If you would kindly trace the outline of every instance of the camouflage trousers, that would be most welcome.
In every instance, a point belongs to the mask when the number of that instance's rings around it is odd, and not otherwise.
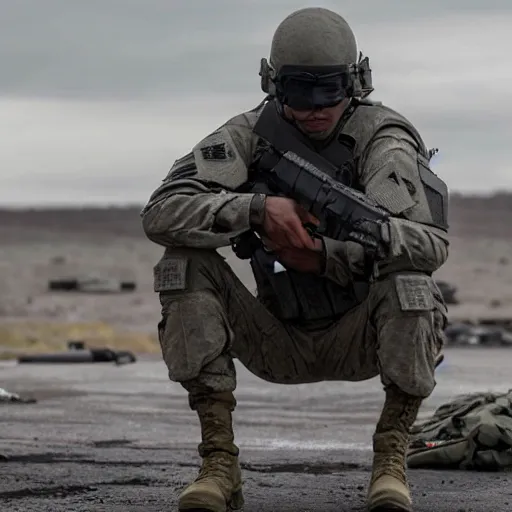
[[[220,254],[213,250],[195,249],[171,249],[155,267],[155,290],[159,292],[163,318],[157,326],[163,357],[168,368],[170,380],[180,383],[192,393],[195,386],[215,392],[232,391],[236,388],[236,375],[233,359],[237,358],[250,372],[269,382],[285,384],[311,383],[325,380],[360,381],[380,375],[384,385],[394,384],[409,395],[428,397],[435,386],[434,374],[436,358],[442,349],[446,310],[439,291],[430,277],[416,273],[416,289],[405,290],[408,274],[394,274],[372,284],[367,298],[328,328],[312,332],[299,327],[283,323],[273,316],[241,282]],[[423,307],[408,308],[407,293],[418,293],[418,282],[423,300]]]

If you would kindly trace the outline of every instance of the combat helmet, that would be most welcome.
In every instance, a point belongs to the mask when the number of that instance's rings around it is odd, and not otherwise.
[[[269,61],[262,58],[260,72],[262,90],[282,104],[286,104],[298,110],[306,110],[332,106],[347,98],[363,98],[373,91],[369,59],[358,54],[355,36],[345,19],[336,13],[324,8],[305,8],[293,12],[280,23],[273,36]]]

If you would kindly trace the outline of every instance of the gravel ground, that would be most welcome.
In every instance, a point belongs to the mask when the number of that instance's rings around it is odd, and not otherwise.
[[[117,367],[107,364],[66,366],[1,364],[0,369],[0,387],[39,399],[35,404],[2,404],[0,419],[0,450],[9,456],[9,460],[0,463],[0,508],[3,512],[120,511],[164,512],[175,511],[178,492],[195,474],[199,461],[196,453],[199,431],[195,416],[188,410],[186,397],[180,386],[168,381],[163,363],[158,359],[147,358],[133,365]],[[235,417],[237,441],[241,448],[245,484],[246,512],[334,512],[363,511],[371,460],[370,442],[371,434],[382,404],[383,394],[376,379],[362,383],[320,383],[312,385],[280,386],[264,383],[239,367],[238,406]],[[512,509],[512,473],[487,473],[410,470],[410,476],[417,512],[504,512]],[[438,372],[438,387],[421,412],[427,414],[444,401],[461,392],[510,389],[510,350],[451,349]]]

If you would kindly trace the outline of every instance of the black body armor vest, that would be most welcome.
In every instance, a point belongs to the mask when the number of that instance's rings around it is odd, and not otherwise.
[[[368,281],[362,281],[347,287],[343,287],[324,277],[284,268],[277,260],[274,254],[265,250],[254,233],[250,232],[240,244],[245,244],[240,252],[234,251],[241,257],[249,257],[257,288],[258,298],[274,316],[285,322],[300,324],[328,325],[361,302],[368,293]],[[354,139],[340,134],[320,149],[316,149],[311,141],[292,125],[284,120],[279,114],[274,103],[269,101],[264,107],[253,130],[259,137],[252,165],[249,170],[249,180],[237,191],[249,193],[261,193],[267,195],[284,195],[271,188],[266,171],[272,169],[280,159],[283,152],[290,150],[295,152],[313,163],[314,159],[321,157],[331,163],[329,175],[348,186],[353,186],[353,157]],[[245,256],[239,255],[245,251]]]

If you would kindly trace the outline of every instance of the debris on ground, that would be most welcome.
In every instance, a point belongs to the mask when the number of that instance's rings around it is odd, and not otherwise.
[[[65,277],[48,280],[48,291],[56,291],[75,292],[84,293],[98,294],[111,293],[124,293],[136,291],[136,283],[133,281],[124,281],[111,278],[90,276],[92,277]]]
[[[485,346],[489,347],[494,346],[508,346],[512,347],[512,329],[507,321],[503,320],[494,322],[482,320],[480,321],[461,321],[450,323],[445,330],[446,337],[449,344],[455,346]]]
[[[88,363],[99,363],[112,362],[118,365],[122,365],[136,362],[136,357],[131,351],[115,350],[108,348],[87,348],[83,341],[68,341],[68,350],[51,353],[47,353],[25,354],[18,357],[18,363],[23,364],[29,363],[42,364],[65,364]]]
[[[15,393],[10,392],[0,387],[0,403],[36,403],[38,400],[31,398],[25,398]]]

